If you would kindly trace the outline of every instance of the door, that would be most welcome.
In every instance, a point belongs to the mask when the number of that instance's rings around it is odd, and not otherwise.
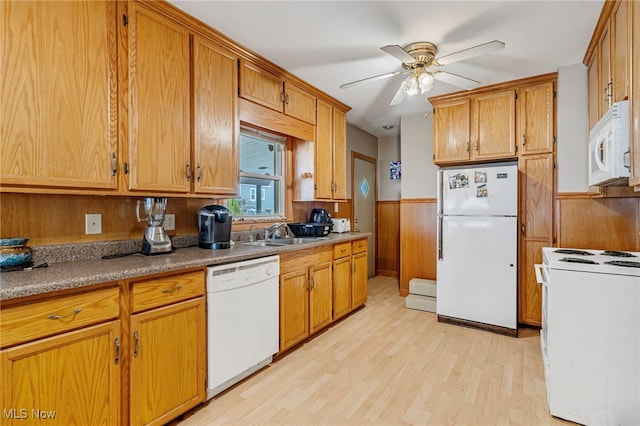
[[[146,9],[141,3],[134,2],[130,4],[129,29],[129,161],[131,165],[129,189],[168,192],[189,192],[191,184],[190,143],[190,62],[189,33],[187,29],[157,13]]]
[[[437,314],[510,328],[517,329],[517,217],[466,216],[443,217],[441,257],[437,262],[438,297],[437,306]]]
[[[1,352],[2,385],[0,389],[0,401],[3,407],[2,424],[11,425],[41,424],[56,425],[117,425],[119,418],[120,386],[119,320],[86,328],[7,349]]]
[[[358,153],[352,152],[352,195],[354,204],[353,209],[354,220],[353,227],[355,231],[371,233],[372,238],[368,238],[368,253],[370,253],[368,264],[368,277],[371,278],[375,276],[375,224],[376,186],[376,160]]]
[[[111,190],[117,187],[116,173],[117,147],[116,3],[109,1],[71,2],[6,2],[0,4],[0,21],[4,24],[0,47],[2,58],[0,86],[0,114],[2,125],[0,132],[0,169],[3,186],[13,184]]]
[[[206,336],[205,331],[205,297],[199,298],[177,303],[131,316],[130,400],[130,425],[137,425],[154,423],[165,423],[205,399]]]

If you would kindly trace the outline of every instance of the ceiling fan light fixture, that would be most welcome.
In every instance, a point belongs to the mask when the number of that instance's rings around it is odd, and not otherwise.
[[[420,92],[424,94],[432,89],[435,80],[433,74],[427,71],[423,71],[418,75],[417,80],[420,88]]]
[[[415,76],[414,75],[410,75],[404,80],[402,84],[404,92],[408,95],[414,95],[418,93],[419,91],[419,84]]]

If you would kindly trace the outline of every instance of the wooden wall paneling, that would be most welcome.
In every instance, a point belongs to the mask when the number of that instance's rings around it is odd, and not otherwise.
[[[402,199],[400,205],[400,296],[408,296],[410,279],[417,277],[436,280],[436,199]]]
[[[586,197],[573,197],[571,198],[559,198],[558,203],[558,246],[588,249],[601,249],[635,251],[640,251],[640,198],[603,198],[593,199]]]
[[[378,275],[389,276],[398,278],[400,271],[400,200],[395,201],[379,201],[377,204],[377,216],[376,220],[378,244],[377,245],[377,257],[376,262]]]
[[[137,223],[135,213],[136,201],[143,197],[111,197],[79,195],[17,194],[7,193],[0,196],[0,237],[28,236],[30,246],[142,238],[146,223]],[[198,199],[168,198],[167,213],[176,214],[176,230],[167,232],[171,235],[197,234],[197,222],[196,215],[199,208],[205,205],[216,203],[210,199]],[[85,217],[86,213],[98,213],[102,215],[102,234],[85,235]]]

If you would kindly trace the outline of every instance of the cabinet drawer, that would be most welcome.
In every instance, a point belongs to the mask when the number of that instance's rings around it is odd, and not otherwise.
[[[367,239],[362,239],[354,241],[353,240],[351,250],[353,254],[359,253],[367,251],[368,246],[367,241]]]
[[[343,243],[339,243],[334,245],[334,259],[336,259],[351,255],[351,242],[345,242]]]
[[[204,271],[196,271],[190,273],[180,274],[140,281],[132,283],[132,308],[133,312],[137,312],[204,295],[205,291],[205,275]]]
[[[5,347],[30,341],[119,317],[119,291],[117,287],[113,287],[34,302],[22,305],[16,305],[0,310],[0,326],[1,346]]]

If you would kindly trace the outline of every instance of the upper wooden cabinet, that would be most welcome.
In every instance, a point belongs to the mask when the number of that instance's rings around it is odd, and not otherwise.
[[[631,138],[631,175],[628,183],[633,186],[636,191],[640,191],[640,41],[640,4],[637,2],[630,2],[629,4],[632,23],[631,27],[632,53],[631,57],[636,60],[629,60],[632,67],[631,73],[632,91],[631,106],[630,111],[632,118],[630,122]]]
[[[597,122],[608,110],[613,103],[630,98],[630,58],[631,34],[632,30],[630,9],[634,3],[622,0],[610,1],[605,3],[602,13],[584,62],[588,66],[589,129],[593,128]]]
[[[451,162],[457,162],[468,161],[470,157],[470,141],[469,137],[470,133],[470,98],[465,97],[463,98],[434,104],[433,143],[433,159],[436,164]]]
[[[485,87],[469,92],[463,92],[431,98],[434,109],[433,140],[433,159],[435,164],[458,164],[515,159],[520,155],[547,153],[554,152],[555,106],[555,74],[549,74]]]
[[[238,81],[236,69],[238,56],[205,38],[193,36],[193,126],[194,140],[193,153],[195,169],[194,190],[197,193],[224,194],[233,195],[238,192],[239,173],[238,156],[238,143],[239,127],[237,93]]]
[[[519,140],[521,155],[533,154],[550,153],[554,151],[554,119],[555,115],[554,108],[555,103],[554,100],[555,95],[554,82],[544,82],[544,83],[518,88],[517,109],[518,113],[517,120],[517,136]]]
[[[3,56],[0,71],[0,168],[2,191],[30,187],[112,191],[117,189],[117,80],[116,3],[111,1],[24,2],[20,1],[4,1],[0,6],[0,20],[3,24],[0,46]]]
[[[439,164],[458,163],[472,161],[483,161],[507,158],[515,158],[516,154],[515,147],[515,90],[505,90],[457,97],[441,102],[437,100],[432,100],[434,108],[434,120],[433,141],[434,163]]]
[[[311,124],[316,124],[315,97],[303,89],[264,69],[248,61],[240,59],[240,88],[239,93],[241,97],[263,106]]]
[[[130,2],[129,6],[128,27],[128,161],[130,165],[128,185],[129,190],[187,193],[190,189],[192,173],[190,159],[190,67],[189,34],[186,28],[137,2]]]
[[[315,150],[315,179],[314,187],[315,191],[314,198],[321,200],[346,200],[346,113],[337,109],[325,102],[317,100],[317,116]]]

